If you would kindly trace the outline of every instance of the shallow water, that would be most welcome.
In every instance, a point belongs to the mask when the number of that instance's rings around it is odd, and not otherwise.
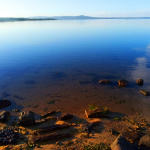
[[[107,106],[110,110],[123,113],[132,114],[136,112],[141,113],[147,117],[150,111],[150,97],[145,97],[139,93],[139,89],[145,89],[150,91],[150,82],[149,78],[150,70],[150,20],[118,20],[112,19],[114,20],[95,20],[51,21],[17,22],[0,23],[0,97],[1,99],[5,97],[15,102],[16,103],[16,107],[20,105],[27,109],[35,111],[37,113],[43,113],[45,107],[49,110],[60,109],[71,113],[80,114],[87,108],[90,103],[94,103],[100,106]],[[126,88],[117,88],[117,81],[121,78],[125,79],[130,82]],[[108,79],[112,81],[111,85],[99,85],[98,82],[101,79]],[[136,80],[140,78],[144,79],[144,84],[141,88],[135,84]],[[116,104],[116,102],[123,100],[126,102],[122,104]]]

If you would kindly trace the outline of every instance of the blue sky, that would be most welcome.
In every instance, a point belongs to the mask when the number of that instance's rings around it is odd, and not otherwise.
[[[0,0],[0,17],[19,17],[40,16],[61,16],[70,15],[74,16],[79,15],[85,15],[99,17],[108,17],[129,16],[134,16],[132,17],[143,16],[150,17],[150,0]]]

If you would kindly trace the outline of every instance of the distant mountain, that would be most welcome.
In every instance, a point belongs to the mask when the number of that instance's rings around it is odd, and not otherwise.
[[[81,15],[79,16],[54,16],[53,18],[60,20],[79,20],[82,19],[80,20],[85,19],[100,19],[96,17],[87,16]]]
[[[79,20],[82,19],[80,20],[85,19],[150,19],[150,17],[94,17],[81,15],[79,16],[51,16],[51,18],[55,18],[53,19],[60,20]],[[47,19],[45,18],[50,18],[49,16],[36,16],[32,17],[29,18],[36,18],[40,19],[44,18]]]
[[[98,17],[94,17],[81,15],[79,16],[52,16],[50,17],[58,20],[79,20],[82,19],[80,20],[85,19],[100,19]],[[50,18],[47,16],[36,16],[34,17],[30,17],[33,18]]]

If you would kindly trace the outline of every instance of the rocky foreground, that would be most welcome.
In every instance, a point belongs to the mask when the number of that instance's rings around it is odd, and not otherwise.
[[[115,112],[111,112],[108,108],[104,107],[99,107],[94,104],[89,104],[89,107],[83,111],[85,117],[81,118],[72,114],[66,114],[58,110],[56,111],[52,111],[46,110],[47,112],[41,115],[34,114],[34,112],[30,111],[21,111],[21,113],[19,109],[14,109],[11,111],[7,111],[7,107],[11,105],[11,101],[10,101],[5,98],[0,101],[0,150],[21,150],[25,149],[46,150],[83,150],[143,150],[150,150],[150,123],[140,114],[136,112],[134,115],[127,116],[123,114]],[[118,87],[127,87],[128,81],[122,79],[118,81]],[[108,80],[100,80],[98,84],[109,84],[112,83]],[[140,86],[144,85],[143,84],[144,79],[138,79],[136,83]],[[140,90],[140,93],[146,96],[150,95],[148,91]],[[118,102],[123,104],[123,101]]]
[[[92,104],[85,111],[85,118],[78,118],[77,116],[70,114],[65,114],[59,111],[51,111],[41,115],[37,115],[30,111],[26,112],[19,112],[18,108],[11,111],[4,111],[3,109],[12,103],[8,100],[5,99],[0,101],[3,104],[1,108],[0,119],[0,150],[10,150],[33,149],[42,149],[46,150],[51,149],[61,150],[65,149],[82,150],[111,150],[109,149],[116,150],[150,150],[150,126],[149,122],[144,119],[140,114],[136,113],[132,116],[126,116],[120,113],[110,112],[108,108],[98,108],[96,105]]]

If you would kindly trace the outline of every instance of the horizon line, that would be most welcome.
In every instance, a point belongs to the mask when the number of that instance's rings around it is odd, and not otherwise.
[[[14,17],[13,16],[5,17],[6,16],[0,17],[1,18],[24,18],[37,17],[77,17],[81,16],[86,17],[99,18],[142,18],[146,17],[150,18],[150,16],[140,16],[142,17],[138,16],[131,16],[133,17],[129,16],[125,16],[125,17],[120,16],[116,17],[112,16],[107,17],[109,16],[105,17],[96,17],[83,15],[70,16],[72,15],[68,16],[62,15],[64,16],[30,16],[26,17],[28,16],[24,17],[23,16],[21,17],[16,17],[18,16]]]

